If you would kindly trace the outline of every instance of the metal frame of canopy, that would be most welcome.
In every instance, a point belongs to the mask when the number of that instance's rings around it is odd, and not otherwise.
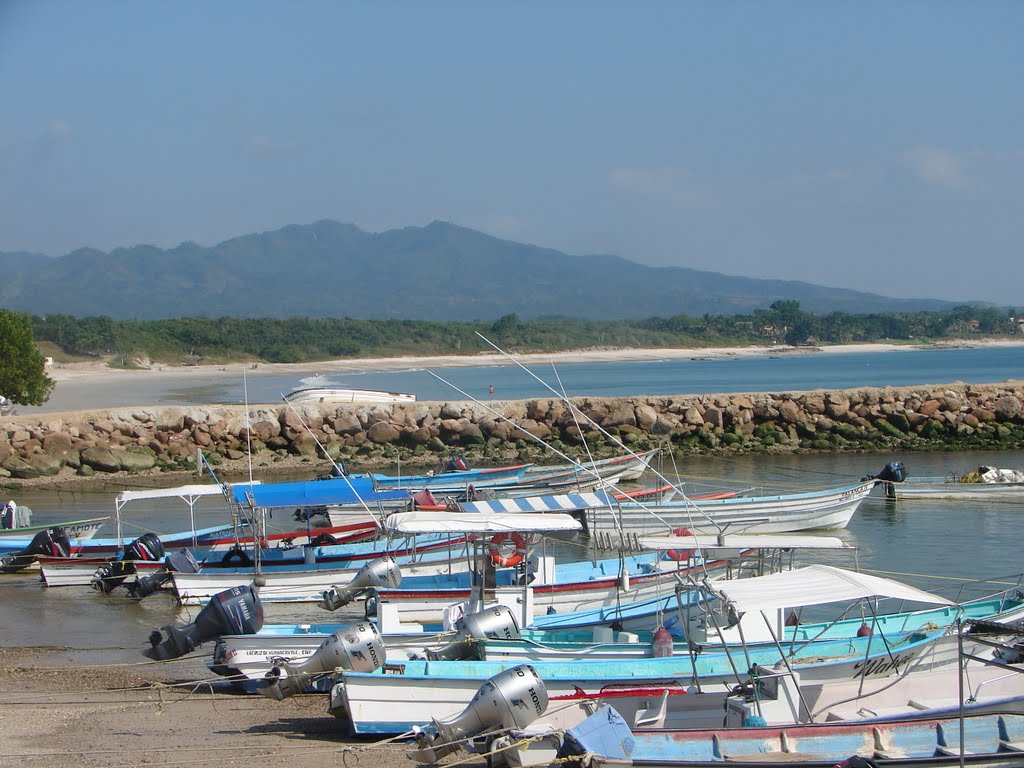
[[[192,541],[194,547],[197,543],[194,508],[196,503],[202,498],[215,495],[220,495],[226,498],[225,489],[220,485],[194,484],[168,488],[122,491],[115,499],[116,529],[119,546],[123,547],[124,542],[121,513],[124,506],[133,501],[172,498],[176,497],[181,499],[189,506],[190,524],[193,536]]]

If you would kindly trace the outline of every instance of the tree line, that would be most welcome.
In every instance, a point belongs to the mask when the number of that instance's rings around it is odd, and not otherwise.
[[[248,360],[297,363],[349,357],[472,354],[492,350],[478,333],[510,352],[548,352],[597,347],[706,347],[784,343],[789,345],[868,343],[883,340],[902,341],[1019,335],[1021,331],[1014,315],[995,307],[962,306],[946,312],[850,314],[840,312],[818,315],[801,310],[798,301],[781,300],[747,315],[653,317],[639,320],[591,321],[552,316],[524,322],[515,313],[487,323],[305,318],[209,318],[193,317],[148,321],[62,315],[32,316],[31,323],[35,342],[50,342],[69,356],[112,356],[126,361],[143,356],[163,362]]]

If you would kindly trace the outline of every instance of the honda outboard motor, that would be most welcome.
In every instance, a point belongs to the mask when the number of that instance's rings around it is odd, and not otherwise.
[[[878,474],[865,476],[863,480],[875,479],[880,481],[895,482],[903,482],[907,476],[903,462],[891,462],[884,467]]]
[[[491,639],[511,640],[520,638],[520,629],[513,613],[507,606],[500,605],[491,607],[479,612],[463,616],[455,624],[456,634],[450,643],[437,649],[425,649],[424,654],[428,660],[460,660],[481,658],[481,650],[480,641]]]
[[[27,547],[0,558],[0,571],[7,573],[13,573],[24,569],[36,561],[37,557],[41,555],[59,557],[69,557],[71,550],[70,541],[64,528],[58,527],[38,531],[31,540]]]
[[[333,611],[348,604],[362,592],[373,587],[397,588],[401,581],[401,571],[393,558],[387,557],[372,560],[360,569],[346,587],[335,586],[323,593],[323,600],[319,602],[318,606],[326,610]]]
[[[154,533],[146,533],[131,542],[126,548],[120,560],[104,565],[97,569],[90,583],[92,588],[107,594],[124,583],[127,578],[137,572],[135,561],[154,562],[165,556],[165,549],[159,537]]]
[[[185,573],[196,573],[200,570],[198,563],[190,550],[183,548],[178,551],[167,556],[164,562],[164,568],[160,571],[144,577],[140,577],[126,586],[132,597],[144,598],[154,593],[164,584],[171,579],[174,572]]]
[[[331,672],[339,668],[357,672],[373,672],[381,666],[385,659],[384,644],[375,626],[368,621],[341,627],[319,646],[315,652],[301,663],[294,663],[281,659],[266,675],[267,685],[259,691],[272,699],[281,700],[305,691],[314,676]]]
[[[257,593],[250,585],[231,587],[214,595],[192,623],[184,625],[167,625],[151,633],[149,640],[151,647],[144,650],[143,654],[154,660],[165,660],[180,657],[190,652],[203,642],[228,634],[252,634],[258,632],[263,624],[263,608]]]
[[[459,716],[445,721],[433,720],[431,725],[417,730],[416,738],[419,749],[406,754],[417,762],[432,763],[460,748],[460,742],[485,732],[514,728],[525,728],[546,711],[548,704],[548,696],[544,683],[531,665],[519,665],[495,675],[482,685],[466,708]]]

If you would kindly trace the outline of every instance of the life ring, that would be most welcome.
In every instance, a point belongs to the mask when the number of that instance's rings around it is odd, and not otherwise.
[[[336,545],[339,543],[336,537],[328,533],[321,533],[310,541],[310,546],[315,546],[319,547],[321,546]]]
[[[671,549],[666,552],[666,556],[671,560],[678,562],[687,561],[693,557],[694,553],[693,549],[681,550]],[[677,528],[672,531],[673,535],[678,536],[691,536],[692,532],[685,528]]]
[[[247,567],[251,565],[252,561],[250,557],[246,552],[236,545],[227,551],[221,560],[221,565],[230,567],[237,562],[240,567]]]
[[[510,533],[504,532],[495,535],[488,544],[491,559],[496,567],[514,567],[524,560],[526,549],[526,543],[523,537],[518,533]]]

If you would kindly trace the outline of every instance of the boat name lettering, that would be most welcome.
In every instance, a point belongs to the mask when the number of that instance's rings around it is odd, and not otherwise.
[[[910,662],[914,656],[913,654],[903,654],[905,655],[886,658],[873,659],[866,662],[861,661],[856,663],[853,668],[854,671],[853,678],[885,674],[901,666]]]

